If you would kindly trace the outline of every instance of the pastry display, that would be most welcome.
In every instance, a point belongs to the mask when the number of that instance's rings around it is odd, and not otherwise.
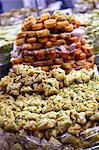
[[[92,10],[97,8],[98,10],[99,6],[99,0],[76,0],[75,9],[75,10],[78,14],[79,12],[83,13],[87,12],[91,12]]]
[[[93,135],[94,131],[94,126],[98,131],[99,119],[99,79],[99,75],[96,75],[92,69],[87,69],[89,70],[83,69],[78,71],[72,70],[67,76],[62,68],[53,69],[49,72],[44,72],[46,71],[41,70],[41,67],[35,68],[31,66],[23,65],[17,65],[12,68],[8,75],[1,79],[0,84],[0,126],[5,132],[9,132],[18,133],[19,135],[32,136],[49,141],[53,138],[57,141],[57,140],[64,144],[68,146],[68,143],[75,148],[84,147],[89,147],[91,142],[92,143],[96,144],[99,140],[99,132]],[[89,138],[88,135],[92,135],[92,138]],[[90,128],[90,133],[86,131]]]
[[[17,32],[19,31],[21,26],[19,25],[14,25],[12,26],[0,26],[0,66],[2,67],[4,65],[9,65],[10,61],[10,53],[13,48],[13,47],[15,40]],[[2,75],[3,77],[3,72],[5,72],[1,69],[3,68],[0,68],[0,79]]]
[[[12,50],[13,46],[16,36],[17,32],[19,32],[21,27],[20,23],[19,25],[5,26],[0,26],[0,52],[10,52]]]
[[[85,37],[90,45],[94,46],[94,54],[99,54],[99,41],[98,43],[99,39],[99,10],[97,9],[93,10],[92,12],[83,14],[79,13],[81,14],[78,14],[78,19],[81,23],[82,26],[85,27],[86,33]]]
[[[97,75],[93,69],[95,65],[94,64],[95,54],[99,53],[98,47],[98,9],[89,14],[86,13],[82,15],[78,13],[78,18],[73,15],[67,15],[61,11],[56,11],[53,13],[46,12],[37,17],[32,13],[37,10],[27,9],[14,10],[9,13],[2,14],[1,17],[8,18],[1,21],[1,24],[9,24],[9,16],[16,19],[12,19],[11,26],[0,26],[0,66],[6,65],[10,61],[12,65],[7,75],[0,79],[0,150],[33,150],[31,149],[40,150],[78,150],[95,147],[99,146],[99,75]],[[23,20],[25,19],[21,26],[19,22]],[[19,20],[18,24],[15,23]],[[11,57],[9,56],[11,51]],[[81,4],[83,0],[80,1]],[[4,71],[0,71],[0,73]]]
[[[3,26],[8,25],[18,24],[22,23],[25,18],[30,15],[34,15],[37,16],[37,9],[31,8],[21,8],[19,9],[13,9],[8,12],[5,12],[1,14],[1,25],[5,25]]]
[[[91,68],[93,67],[94,62],[94,57],[92,57],[93,61],[89,62],[89,57],[93,56],[93,49],[87,42],[84,38],[84,31],[79,28],[80,24],[80,22],[74,17],[75,16],[62,14],[61,12],[54,12],[51,16],[50,13],[47,13],[43,14],[38,18],[36,18],[32,16],[27,17],[22,25],[21,32],[17,34],[15,46],[12,52],[11,53],[11,57],[12,55],[11,61],[13,65],[22,63],[23,64],[32,65],[36,67],[40,66],[44,69],[46,66],[48,71],[51,68],[59,66],[64,69],[67,73],[72,69]]]

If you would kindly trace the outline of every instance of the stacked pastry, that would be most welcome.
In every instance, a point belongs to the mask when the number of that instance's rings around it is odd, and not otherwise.
[[[78,32],[80,24],[79,21],[77,21],[75,17],[71,17],[63,14],[55,14],[51,15],[48,13],[43,14],[37,18],[32,17],[34,16],[27,17],[24,22],[20,33],[17,35],[16,40],[16,46],[12,52],[12,58],[11,60],[13,64],[25,64],[32,65],[36,67],[41,66],[43,70],[48,70],[52,68],[60,67],[64,69],[67,72],[71,70],[71,69],[75,69],[88,68],[93,67],[94,62],[93,49],[90,45],[88,45],[82,34]]]

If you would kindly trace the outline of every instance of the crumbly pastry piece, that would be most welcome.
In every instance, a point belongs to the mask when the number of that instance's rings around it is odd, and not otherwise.
[[[62,29],[70,24],[69,23],[68,21],[58,21],[56,27],[58,29]]]
[[[66,76],[65,75],[65,71],[63,69],[59,68],[57,69],[53,69],[52,72],[53,76],[59,80],[64,80]]]
[[[64,27],[64,31],[68,32],[72,32],[73,30],[73,25],[71,24],[67,25],[69,26]]]
[[[45,43],[49,41],[49,38],[47,37],[40,37],[42,38],[38,38],[38,41],[41,43]]]
[[[76,27],[79,27],[80,25],[80,23],[75,17],[71,19],[70,22],[71,23]]]
[[[34,56],[27,56],[29,57],[25,56],[23,58],[24,62],[31,63],[32,63],[36,60],[32,57]]]
[[[79,57],[79,56],[82,52],[80,48],[77,48],[73,53],[75,57]]]
[[[76,43],[76,48],[81,48],[81,42],[80,41]]]
[[[31,37],[33,38],[27,38],[27,40],[26,41],[31,44],[34,43],[38,42],[37,41],[37,38],[35,37]]]
[[[28,38],[32,38],[35,37],[36,33],[35,31],[27,31],[27,36]]]
[[[34,31],[43,29],[44,27],[43,23],[37,23],[32,25],[32,30]]]
[[[48,41],[44,44],[45,46],[45,48],[51,48],[53,45],[54,44],[50,41]]]
[[[50,13],[45,13],[41,15],[40,18],[41,22],[44,22],[46,20],[51,19],[51,17]]]
[[[36,31],[36,35],[38,38],[41,37],[45,37],[49,36],[50,32],[48,29],[46,29],[42,30]]]
[[[71,34],[69,33],[61,33],[60,35],[62,39],[66,39],[71,37]]]
[[[21,48],[19,49],[24,50],[32,50],[33,48],[31,44],[29,43],[25,44],[27,43],[23,44]]]
[[[61,37],[60,36],[59,34],[50,34],[50,41],[52,42],[54,42]]]
[[[27,36],[27,32],[20,32],[19,34],[18,32],[16,39],[26,38],[25,37]]]
[[[81,47],[81,48],[83,52],[85,52],[87,56],[89,56],[93,55],[93,47],[92,47],[88,44],[86,44]]]
[[[34,16],[30,16],[26,18],[25,21],[25,22],[32,21],[33,24],[37,23],[36,22],[36,18]]]
[[[86,59],[86,54],[82,52],[81,52],[78,57],[76,56],[75,58],[78,60],[82,60]]]
[[[35,56],[37,60],[45,60],[45,49],[40,49],[42,50],[34,51],[34,56]]]
[[[66,62],[68,63],[63,63],[63,68],[68,70],[69,69],[76,68],[76,62],[71,60],[71,61]]]
[[[32,43],[32,47],[35,51],[36,50],[43,48],[43,45],[40,43]]]
[[[69,40],[70,40],[70,44],[75,43],[76,43],[78,42],[78,38],[76,37],[70,37]]]
[[[23,62],[23,58],[16,58],[12,60],[12,64],[22,64]]]
[[[58,40],[54,43],[58,46],[61,45],[65,45],[66,43],[67,42],[63,39],[60,39]]]
[[[45,21],[44,20],[44,25],[46,29],[54,29],[56,26],[56,20],[54,19],[49,19]]]
[[[19,46],[25,44],[25,38],[20,38],[22,39],[16,39],[16,46]]]
[[[22,27],[22,31],[25,30],[26,31],[31,30],[32,26],[32,24],[36,24],[36,18],[32,16],[30,16],[26,18]]]
[[[54,18],[58,21],[63,21],[67,20],[67,16],[61,15],[59,15]]]

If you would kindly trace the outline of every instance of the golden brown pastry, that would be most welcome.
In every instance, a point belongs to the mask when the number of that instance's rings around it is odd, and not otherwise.
[[[77,65],[82,67],[82,66],[86,65],[86,59],[84,59],[82,60],[76,61]]]
[[[45,49],[41,49],[37,51],[36,54],[37,60],[45,60]]]
[[[76,66],[76,65],[75,61],[70,61],[66,63],[63,63],[63,68],[65,69],[69,69],[77,67]]]
[[[31,44],[34,43],[38,42],[37,41],[37,38],[35,37],[31,37],[33,38],[27,38],[27,40],[26,41]]]
[[[75,37],[70,37],[69,39],[71,43],[75,43],[79,40],[78,39],[75,35]]]
[[[25,42],[25,38],[20,38],[22,39],[16,39],[16,46],[19,46],[24,44]]]
[[[25,22],[29,22],[30,21],[34,24],[36,24],[36,18],[34,16],[30,16],[26,18],[25,21]]]
[[[81,48],[81,42],[80,41],[76,43],[76,48]]]
[[[83,38],[81,40],[81,44],[84,45],[87,43],[87,40]]]
[[[67,42],[63,39],[60,39],[56,41],[56,45],[59,45],[57,46],[61,45],[65,45],[66,43]]]
[[[51,64],[56,66],[58,65],[62,67],[62,63],[64,63],[64,69],[70,71],[75,68],[75,69],[79,69],[83,66],[84,67],[85,66],[85,62],[90,62],[86,64],[87,67],[91,66],[94,61],[94,59],[88,58],[94,55],[93,54],[93,48],[88,45],[86,41],[87,40],[82,37],[78,38],[78,34],[73,36],[72,31],[76,28],[78,28],[80,24],[77,20],[76,18],[71,15],[66,15],[62,12],[60,12],[56,11],[52,16],[50,13],[45,13],[40,16],[36,18],[31,16],[25,19],[24,23],[23,24],[23,29],[24,31],[18,34],[16,40],[16,44],[19,51],[14,54],[15,51],[13,51],[12,56],[13,58],[17,53],[20,57],[24,58],[24,62],[28,64],[28,60],[25,56],[32,56],[33,60],[29,57],[31,59],[30,60],[29,64],[37,66],[41,63],[41,66],[47,66],[46,61],[51,62],[53,63]],[[51,66],[48,68],[51,69]],[[78,29],[77,32],[79,31]],[[80,65],[81,62],[81,66]]]
[[[23,58],[14,58],[16,59],[12,60],[12,64],[21,64],[23,62]]]
[[[61,51],[60,53],[60,57],[65,58],[66,58],[66,61],[69,56],[70,55],[66,52],[68,51]]]
[[[32,25],[32,30],[34,30],[34,31],[43,29],[44,27],[43,23],[37,23]]]
[[[60,67],[63,65],[54,65],[50,66],[50,69],[62,68]]]
[[[29,63],[33,63],[34,61],[33,56],[27,56],[29,57],[25,56],[23,57],[25,58],[23,58],[25,62]]]
[[[42,66],[41,69],[47,72],[48,70],[49,72],[49,66]]]
[[[86,53],[87,56],[91,56],[93,53],[93,47],[92,47],[88,44],[84,44],[86,45],[81,46],[82,51],[85,53]]]
[[[53,45],[51,41],[46,41],[48,42],[44,43],[45,48],[51,48]]]
[[[66,21],[58,21],[56,27],[58,29],[62,29],[70,24],[69,23],[66,19]]]
[[[81,48],[84,53],[88,54],[86,45],[82,45]]]
[[[28,30],[26,31],[31,30],[32,26],[32,24],[36,24],[36,18],[32,16],[30,16],[26,18],[23,25],[22,30],[22,31],[25,30],[23,31]]]
[[[49,41],[49,38],[47,37],[41,37],[43,38],[38,38],[38,41],[41,43],[45,43]]]
[[[74,56],[79,57],[79,56],[82,52],[80,48],[77,49],[73,52]]]
[[[52,42],[54,42],[61,37],[60,36],[59,34],[50,34],[50,41]]]
[[[62,65],[63,63],[63,58],[55,58],[54,62],[55,60],[55,65]]]
[[[86,59],[86,54],[82,52],[83,53],[79,53],[81,54],[77,57],[76,58],[76,59],[81,60]]]
[[[26,38],[25,37],[27,36],[27,32],[20,32],[19,34],[18,32],[16,39]]]
[[[28,43],[29,44],[23,44],[21,48],[19,49],[24,50],[32,50],[33,49],[32,45]]]
[[[33,49],[36,50],[40,49],[44,46],[40,43],[33,43],[32,46]]]
[[[66,21],[67,20],[67,16],[63,15],[59,15],[55,17],[56,20],[59,21]],[[52,17],[54,18],[54,16]]]
[[[44,20],[44,25],[46,29],[54,29],[56,26],[56,20],[54,19],[49,19],[45,21]]]
[[[41,15],[40,18],[41,22],[45,22],[43,21],[50,19],[51,17],[50,13],[45,13]]]
[[[67,25],[69,26],[64,27],[64,31],[68,32],[72,32],[73,30],[73,25],[71,24]]]
[[[44,29],[42,30],[36,31],[36,35],[38,38],[41,37],[45,37],[49,36],[50,33],[48,29]]]
[[[60,35],[62,39],[70,39],[71,38],[71,34],[69,33],[61,33]]]
[[[44,51],[46,52],[46,57],[50,59],[53,59],[57,57],[57,53],[55,48],[53,46],[51,49],[50,47],[48,51]]]
[[[35,37],[36,33],[35,31],[27,31],[27,37],[28,37],[30,38]]]
[[[80,22],[75,18],[72,18],[70,21],[71,24],[76,25],[76,28],[80,26]]]
[[[31,21],[27,21],[29,22],[24,22],[24,26],[27,31],[31,30],[32,24],[31,26]]]

